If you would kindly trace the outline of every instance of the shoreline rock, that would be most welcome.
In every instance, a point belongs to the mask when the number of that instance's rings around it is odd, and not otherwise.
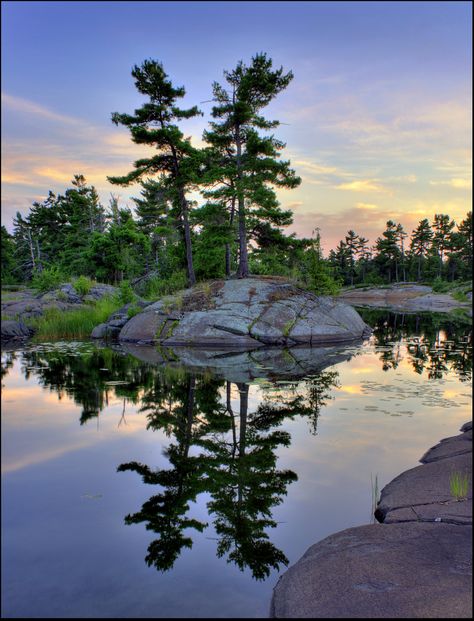
[[[311,546],[303,556],[281,576],[273,592],[269,617],[280,618],[472,618],[472,483],[470,479],[467,499],[459,502],[452,498],[449,487],[449,476],[455,470],[472,474],[472,421],[462,426],[460,435],[442,440],[423,455],[422,464],[401,474],[383,488],[376,512],[379,523],[350,528],[334,534]]]
[[[183,291],[150,305],[141,313],[130,319],[121,330],[118,338],[120,342],[147,344],[159,344],[166,347],[247,348],[258,348],[264,346],[324,345],[341,343],[359,339],[369,335],[371,330],[351,306],[333,298],[311,294],[281,279],[252,277],[245,279],[215,281]]]
[[[435,312],[448,313],[456,309],[465,309],[472,317],[472,301],[460,302],[448,294],[434,293],[430,286],[408,283],[398,283],[388,287],[367,287],[347,290],[342,292],[338,298],[352,305],[373,308],[389,309],[395,312],[405,312],[409,313],[420,312]]]

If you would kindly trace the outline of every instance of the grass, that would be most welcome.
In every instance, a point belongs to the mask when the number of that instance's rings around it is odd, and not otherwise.
[[[462,291],[455,291],[452,293],[452,297],[456,300],[460,302],[469,302],[469,300],[466,294]]]
[[[469,482],[469,476],[466,472],[464,475],[458,471],[454,471],[450,476],[450,492],[453,497],[456,501],[460,501],[466,499],[467,497]]]
[[[56,339],[82,339],[90,337],[91,332],[97,325],[106,321],[110,315],[120,307],[121,303],[116,299],[106,297],[91,305],[84,308],[66,312],[55,308],[47,309],[43,316],[27,322],[36,331],[32,341],[37,342]]]
[[[375,519],[374,514],[380,499],[380,493],[378,483],[378,476],[376,473],[374,481],[373,477],[371,472],[371,481],[372,501],[372,517],[375,522]]]

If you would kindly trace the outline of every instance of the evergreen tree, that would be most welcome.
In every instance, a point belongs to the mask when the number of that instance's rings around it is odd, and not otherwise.
[[[278,161],[279,153],[285,145],[272,136],[261,136],[258,131],[276,128],[280,121],[268,121],[259,112],[272,101],[278,93],[285,89],[293,77],[292,72],[283,73],[283,68],[272,70],[272,60],[262,53],[254,56],[248,68],[241,60],[233,71],[224,71],[229,90],[217,83],[213,83],[213,99],[217,104],[212,111],[211,131],[204,131],[204,138],[211,146],[212,162],[207,177],[208,184],[221,184],[213,192],[213,198],[223,200],[230,208],[232,224],[235,208],[238,216],[239,257],[238,277],[247,277],[249,273],[248,255],[249,223],[250,211],[255,219],[286,225],[291,222],[291,215],[279,209],[274,187],[295,188],[301,181],[289,166],[289,161]]]
[[[410,254],[415,257],[417,265],[417,279],[421,281],[422,273],[422,265],[428,254],[429,249],[430,249],[433,236],[433,232],[429,223],[428,219],[425,218],[419,222],[417,227],[412,234],[410,244]]]
[[[16,276],[17,268],[15,257],[15,247],[14,238],[7,230],[3,224],[1,227],[1,284],[14,284],[18,277]]]
[[[150,59],[143,62],[141,67],[135,66],[132,71],[136,87],[139,92],[149,97],[149,101],[131,115],[127,114],[113,113],[112,120],[117,125],[121,124],[129,128],[134,143],[152,145],[159,153],[150,158],[144,158],[134,162],[134,170],[124,177],[107,177],[111,183],[123,186],[127,186],[142,179],[146,175],[159,173],[167,195],[178,211],[184,237],[189,285],[194,285],[196,281],[193,264],[191,232],[189,220],[189,204],[185,194],[196,184],[196,176],[201,162],[199,151],[191,145],[190,139],[186,138],[175,123],[202,114],[196,106],[185,110],[177,107],[176,102],[185,95],[184,87],[174,87],[165,72],[161,63]]]
[[[455,226],[454,220],[451,220],[449,215],[443,214],[435,214],[433,224],[432,222],[433,236],[431,249],[434,256],[438,257],[438,278],[442,277],[444,263],[446,252],[449,248],[451,233]]]
[[[181,255],[179,247],[179,217],[167,195],[164,179],[149,179],[142,181],[141,198],[132,198],[136,205],[135,212],[137,216],[137,224],[138,230],[147,236],[150,242],[150,254],[146,256],[146,271],[153,270],[157,272],[160,277],[164,277],[173,271],[178,265]]]
[[[377,253],[375,260],[379,266],[382,274],[387,276],[390,283],[394,279],[398,282],[398,266],[400,261],[401,253],[398,243],[398,226],[391,220],[386,223],[387,229],[382,233],[382,237],[377,238],[376,243],[376,249]]]
[[[472,212],[469,212],[464,220],[459,224],[456,231],[451,231],[449,238],[449,247],[447,251],[448,263],[448,271],[451,281],[457,277],[470,279],[472,276],[473,262],[472,258],[473,254]]]

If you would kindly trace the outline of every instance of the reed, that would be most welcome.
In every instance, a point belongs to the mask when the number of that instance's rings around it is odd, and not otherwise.
[[[372,519],[375,523],[376,520],[374,514],[377,507],[377,505],[380,499],[380,495],[378,481],[378,476],[376,473],[374,481],[373,477],[371,472],[371,481],[372,501]]]

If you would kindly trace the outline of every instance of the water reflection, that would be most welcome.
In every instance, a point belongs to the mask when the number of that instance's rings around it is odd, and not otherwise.
[[[275,349],[239,352],[180,350],[172,351],[130,346],[114,350],[91,344],[61,343],[32,347],[20,352],[4,352],[2,358],[2,378],[7,375],[15,360],[20,358],[25,379],[35,377],[39,384],[62,397],[66,394],[81,406],[80,425],[96,419],[114,397],[123,400],[121,424],[125,420],[126,404],[134,404],[146,417],[148,430],[164,433],[169,442],[164,449],[168,467],[158,469],[134,460],[120,464],[116,470],[137,472],[145,484],[154,486],[154,492],[141,508],[125,517],[126,524],[142,523],[158,537],[149,544],[145,559],[147,564],[161,571],[170,571],[185,548],[192,548],[194,535],[212,526],[216,536],[216,553],[241,569],[249,569],[254,579],[264,579],[273,570],[289,563],[285,553],[271,541],[271,531],[277,524],[273,517],[275,507],[280,504],[297,476],[291,469],[277,469],[278,452],[292,443],[287,423],[297,418],[306,419],[310,433],[317,434],[319,416],[341,384],[335,364],[360,354],[361,347]],[[404,358],[414,373],[434,381],[454,372],[462,382],[470,381],[472,370],[472,336],[468,326],[438,317],[424,318],[422,325],[418,316],[394,315],[385,311],[365,311],[364,319],[374,327],[373,343],[382,369],[387,372],[398,368]],[[387,401],[391,395],[406,398],[418,393],[419,385],[411,387],[404,379],[403,394],[399,379],[390,385],[374,383],[373,378],[355,386],[361,395],[381,392],[380,401]],[[208,522],[192,516],[193,504],[202,494],[207,500]],[[259,385],[260,397],[257,404],[249,398],[250,386]],[[386,411],[391,416],[414,413],[408,410]],[[351,386],[346,385],[343,390],[352,396]],[[366,405],[364,410],[377,409],[376,405]],[[426,399],[435,397],[427,391]]]
[[[149,545],[146,562],[163,571],[170,569],[184,547],[192,547],[192,537],[184,529],[203,530],[208,524],[188,517],[190,503],[205,491],[210,497],[207,508],[217,536],[217,555],[234,563],[242,570],[249,568],[254,578],[263,579],[270,574],[270,569],[289,564],[286,555],[271,542],[267,531],[277,525],[272,517],[273,507],[281,503],[290,483],[298,479],[294,471],[277,469],[277,449],[290,446],[291,438],[288,432],[278,429],[284,421],[299,416],[308,417],[315,433],[319,413],[329,395],[330,389],[337,385],[338,372],[332,371],[313,376],[300,387],[286,385],[287,400],[274,403],[268,395],[252,412],[249,406],[249,384],[218,380],[212,377],[177,373],[157,376],[153,387],[143,395],[141,411],[147,412],[148,429],[164,431],[172,440],[164,452],[172,468],[153,470],[145,464],[130,462],[119,466],[118,471],[134,471],[140,474],[144,483],[160,486],[161,490],[144,503],[140,511],[125,518],[127,524],[146,522],[146,527],[160,535]],[[233,407],[232,393],[238,394],[238,408]]]
[[[420,375],[426,371],[428,379],[441,379],[453,370],[462,382],[470,382],[472,375],[472,327],[463,320],[434,313],[422,314],[397,314],[382,310],[358,309],[364,319],[374,330],[374,339],[384,371],[397,368],[407,352],[410,364],[414,372]]]

